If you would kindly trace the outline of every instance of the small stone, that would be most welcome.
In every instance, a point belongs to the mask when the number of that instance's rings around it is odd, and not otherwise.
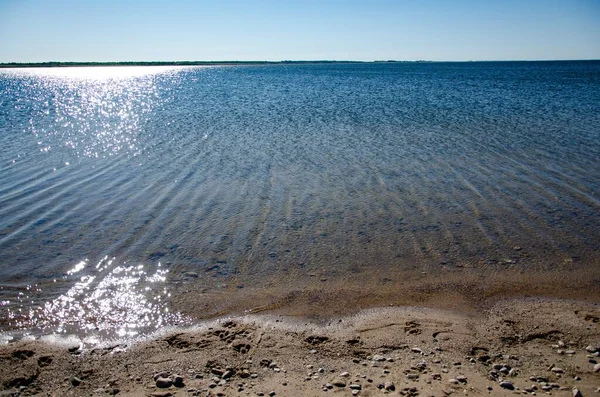
[[[569,355],[573,355],[577,353],[573,350],[566,350],[565,353]]]
[[[311,354],[316,354],[317,352],[317,350],[315,349],[313,349],[308,352]]]
[[[410,350],[414,353],[422,354],[422,350],[420,348],[416,347],[415,347]]]
[[[410,373],[406,375],[406,378],[409,380],[418,380],[419,378],[419,374],[416,374]]]
[[[573,388],[572,391],[572,393],[573,397],[583,397],[582,393],[577,388]]]
[[[156,386],[160,388],[168,388],[172,386],[173,385],[173,381],[169,378],[159,377],[156,380]]]
[[[463,375],[458,375],[456,378],[456,380],[462,383],[467,383],[467,377]]]
[[[457,379],[452,378],[448,380],[448,383],[451,384],[457,384],[459,383]]]
[[[348,377],[350,375],[349,372],[345,371],[341,373],[340,376],[343,377]]]
[[[393,382],[386,382],[383,386],[384,389],[390,391],[395,391],[395,386]]]
[[[224,379],[228,379],[232,377],[233,375],[233,371],[229,370],[227,370],[223,373],[222,378]]]
[[[362,388],[363,387],[359,384],[350,384],[349,387],[350,389],[355,390],[361,390]]]
[[[224,371],[222,369],[218,368],[212,368],[211,371],[211,373],[220,377],[222,377],[224,373]]]
[[[352,391],[352,395],[354,395],[354,396],[359,394],[360,390],[355,390],[357,389],[353,390]]]
[[[372,361],[379,361],[377,362],[385,361],[385,357],[384,357],[381,355],[376,354],[376,355],[373,356]]]
[[[507,381],[503,381],[499,383],[500,387],[510,390],[514,390],[514,386],[511,382]]]
[[[211,382],[208,386],[209,388],[213,388],[217,387],[217,384],[213,382]]]
[[[185,386],[184,383],[184,379],[182,376],[178,375],[173,375],[172,378],[173,385],[180,388]]]
[[[79,386],[82,382],[82,380],[81,379],[77,377],[73,377],[72,379],[71,377],[71,384],[74,386]]]
[[[346,383],[343,381],[339,379],[337,379],[332,382],[332,383],[334,386],[342,388],[346,387]]]
[[[600,372],[600,363],[596,364],[595,364],[593,368],[594,372]]]
[[[269,394],[270,397],[274,397],[276,394],[276,392],[274,391],[270,391]]]
[[[595,347],[591,345],[589,345],[584,349],[589,353],[595,353],[598,349]]]
[[[564,373],[564,370],[563,369],[558,367],[555,367],[550,370],[555,373],[560,374]]]
[[[330,389],[334,388],[333,387],[333,384],[329,383],[326,383],[325,386],[325,388]]]

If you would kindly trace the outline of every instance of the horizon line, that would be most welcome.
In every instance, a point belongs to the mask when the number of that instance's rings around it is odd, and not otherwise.
[[[48,67],[89,66],[150,66],[154,65],[175,66],[215,65],[244,64],[282,64],[305,63],[459,63],[482,62],[559,62],[588,61],[600,61],[600,58],[582,58],[580,59],[493,59],[471,60],[428,60],[424,59],[410,60],[397,60],[393,59],[383,60],[338,60],[334,59],[296,60],[180,60],[174,61],[156,60],[150,61],[146,60],[140,61],[47,61],[25,62],[0,62],[0,67],[33,67],[37,66]]]

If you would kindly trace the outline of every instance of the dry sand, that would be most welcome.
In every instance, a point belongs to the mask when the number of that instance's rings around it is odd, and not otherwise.
[[[386,394],[410,396],[501,395],[519,394],[573,396],[575,387],[582,396],[597,395],[600,385],[600,309],[596,297],[589,302],[555,299],[521,298],[490,301],[479,309],[466,311],[403,307],[391,307],[370,309],[324,322],[264,313],[213,320],[193,329],[182,329],[131,345],[116,345],[82,350],[75,346],[22,341],[0,347],[0,395],[97,396],[116,394],[120,396],[261,396],[309,396],[346,395],[372,396]]]

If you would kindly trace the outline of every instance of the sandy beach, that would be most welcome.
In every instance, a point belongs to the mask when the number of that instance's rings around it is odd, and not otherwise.
[[[529,394],[533,395],[594,396],[600,389],[600,309],[598,303],[559,299],[520,298],[496,300],[485,309],[465,311],[433,309],[422,307],[392,307],[368,309],[343,317],[332,317],[326,322],[305,317],[262,314],[225,318],[206,322],[201,326],[163,333],[149,340],[131,345],[121,344],[85,349],[76,343],[15,342],[0,348],[0,383],[4,390],[0,395],[86,396],[111,395],[136,396],[309,396],[348,395],[371,396],[385,394],[410,396],[491,395]]]

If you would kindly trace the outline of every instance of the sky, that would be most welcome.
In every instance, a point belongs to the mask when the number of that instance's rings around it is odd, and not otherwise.
[[[264,60],[430,60],[435,61],[581,59],[600,59],[600,0],[303,0],[0,0],[0,62],[89,61]]]

